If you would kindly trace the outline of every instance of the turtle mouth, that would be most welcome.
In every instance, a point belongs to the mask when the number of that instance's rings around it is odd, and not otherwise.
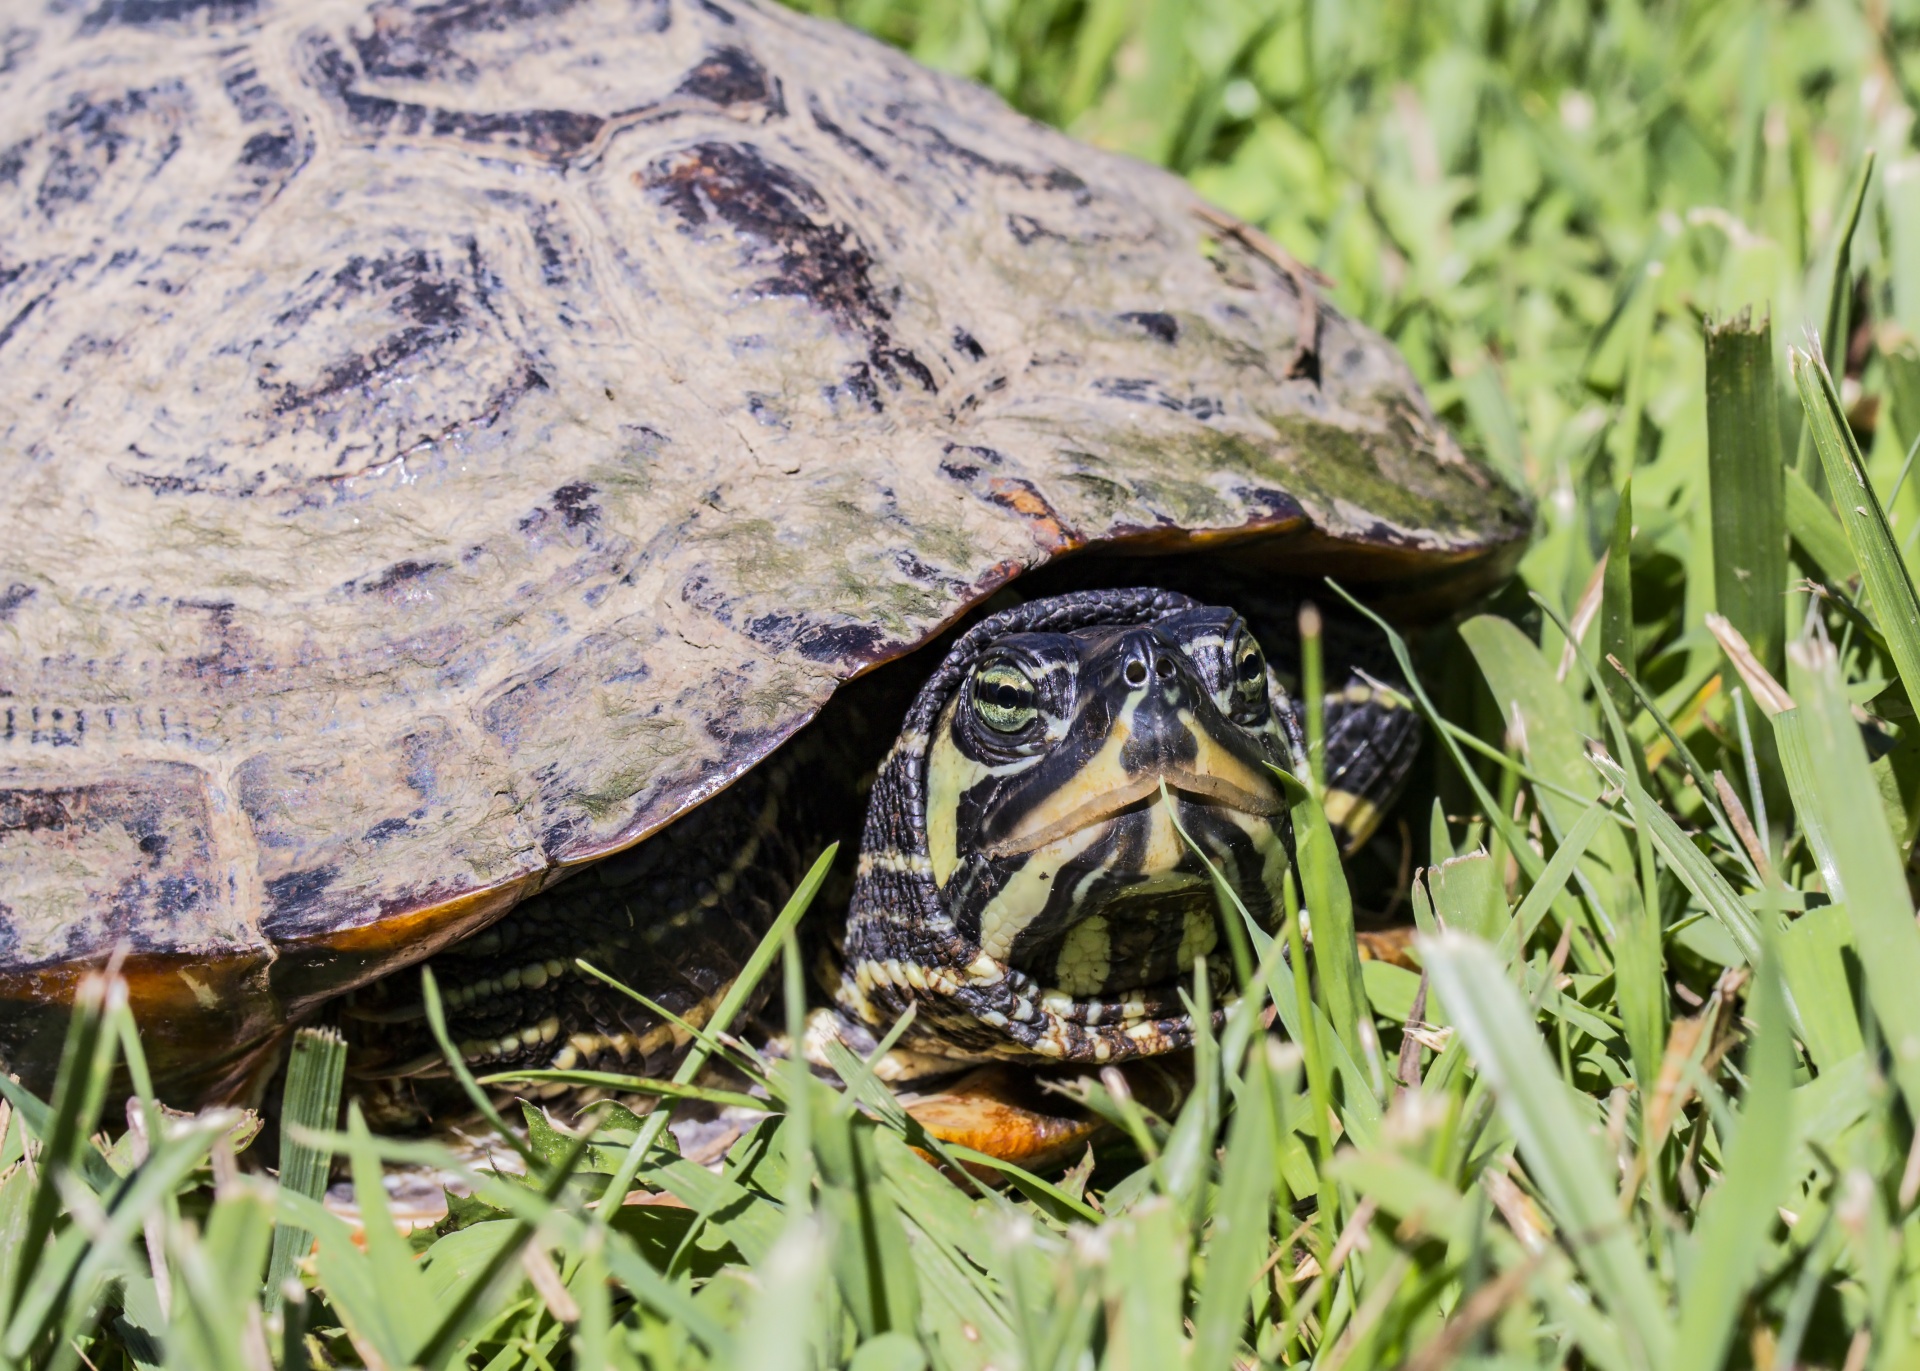
[[[1284,806],[1279,794],[1268,786],[1260,793],[1219,776],[1173,768],[1155,771],[1093,797],[1052,821],[1030,820],[1005,837],[981,849],[982,855],[994,860],[1027,854],[1110,820],[1152,798],[1164,787],[1191,800],[1219,805],[1257,818],[1272,819],[1283,812]]]

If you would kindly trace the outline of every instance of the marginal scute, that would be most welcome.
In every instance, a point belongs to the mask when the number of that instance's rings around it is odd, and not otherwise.
[[[427,714],[392,736],[361,734],[355,747],[339,737],[301,750],[285,748],[254,755],[235,768],[233,788],[259,850],[257,869],[265,893],[259,928],[275,944],[322,934],[364,920],[356,916],[370,906],[393,912],[441,903],[473,889],[540,872],[546,865],[537,833],[513,816],[523,804],[504,755],[442,717]],[[395,871],[412,873],[410,884],[395,880]]]
[[[753,0],[104,0],[85,8],[44,0],[0,86],[0,482],[0,786],[61,804],[64,828],[0,829],[1,978],[32,1000],[130,934],[158,1005],[197,1003],[177,973],[212,966],[242,1050],[315,996],[416,959],[570,868],[642,839],[760,763],[850,678],[926,642],[1008,582],[1055,559],[1232,548],[1275,570],[1315,567],[1452,604],[1501,578],[1528,528],[1521,497],[1452,444],[1389,345],[1323,304],[1303,273],[1164,172],[1082,146],[865,38]],[[149,828],[166,851],[134,855]]]
[[[30,769],[0,766],[0,955],[8,966],[96,960],[123,944],[134,953],[190,947],[211,952],[258,942],[244,915],[216,826],[215,797],[205,770],[185,762],[120,763],[104,775],[87,768],[70,771],[50,759]],[[79,751],[77,735],[60,733],[50,710],[45,742]]]

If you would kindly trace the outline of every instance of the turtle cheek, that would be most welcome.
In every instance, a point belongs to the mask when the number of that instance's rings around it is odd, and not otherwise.
[[[936,806],[948,803],[942,785],[952,791],[954,854],[960,860],[971,854],[991,854],[1038,814],[1095,800],[1112,781],[1089,770],[1089,765],[1099,755],[1108,729],[1106,712],[1084,710],[1062,729],[1065,736],[1040,745],[1026,756],[997,764],[975,763],[964,767],[942,753],[937,742],[929,765],[928,812],[930,834],[935,822]]]
[[[999,762],[980,757],[963,730],[966,711],[958,698],[948,703],[939,718],[928,753],[925,792],[925,828],[928,854],[936,888],[945,889],[963,863],[992,839],[988,835],[1013,795],[1017,799],[1028,776],[1045,770],[1050,754],[1043,750]]]
[[[973,929],[981,950],[998,962],[1019,964],[1033,960],[1018,958],[1016,950],[1039,927],[1063,926],[1074,922],[1085,876],[1099,869],[1111,822],[1077,830],[1033,851],[997,860],[973,856],[962,881],[956,881],[952,894],[961,926]],[[1025,968],[1043,976],[1051,968],[1035,963]]]
[[[1223,873],[1249,915],[1268,930],[1279,928],[1284,907],[1285,889],[1291,867],[1285,819],[1252,814],[1220,805],[1190,805],[1183,822],[1195,843]],[[1239,910],[1223,911],[1224,917],[1239,917]]]

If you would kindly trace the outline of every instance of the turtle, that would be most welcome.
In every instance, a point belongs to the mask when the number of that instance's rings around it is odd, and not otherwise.
[[[433,1076],[413,967],[433,966],[459,1050],[478,1065],[661,1071],[687,1032],[581,972],[587,960],[698,1025],[816,854],[837,839],[846,852],[809,917],[833,1030],[870,1044],[914,1009],[902,1061],[1098,1063],[1175,1052],[1192,1037],[1181,977],[1221,958],[1220,924],[1198,854],[1211,852],[1258,918],[1273,915],[1292,845],[1277,773],[1301,767],[1293,614],[1327,575],[1401,623],[1438,623],[1499,587],[1527,542],[1531,508],[1510,479],[1453,439],[1390,342],[1332,306],[1319,276],[1166,171],[1083,144],[847,28],[747,0],[50,0],[11,11],[0,42],[0,1068],[45,1082],[80,978],[117,955],[162,1093],[182,1102],[258,1097],[294,1027],[330,1015],[351,1027],[356,1072],[403,1086]],[[1362,837],[1403,777],[1418,728],[1329,624],[1331,817]]]

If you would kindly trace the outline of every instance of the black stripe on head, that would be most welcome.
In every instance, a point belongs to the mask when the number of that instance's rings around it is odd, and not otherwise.
[[[1218,916],[1208,879],[1172,819],[1223,869],[1256,914],[1272,910],[1286,865],[1284,806],[1265,766],[1289,755],[1263,661],[1237,616],[1167,591],[1116,589],[1037,600],[988,618],[962,636],[920,692],[874,788],[848,930],[848,1003],[875,1022],[918,1003],[922,1050],[1106,1060],[1179,1048],[1192,1037],[1177,991],[1194,960],[1214,949]],[[1218,954],[1207,960],[1222,992],[1228,986]]]

